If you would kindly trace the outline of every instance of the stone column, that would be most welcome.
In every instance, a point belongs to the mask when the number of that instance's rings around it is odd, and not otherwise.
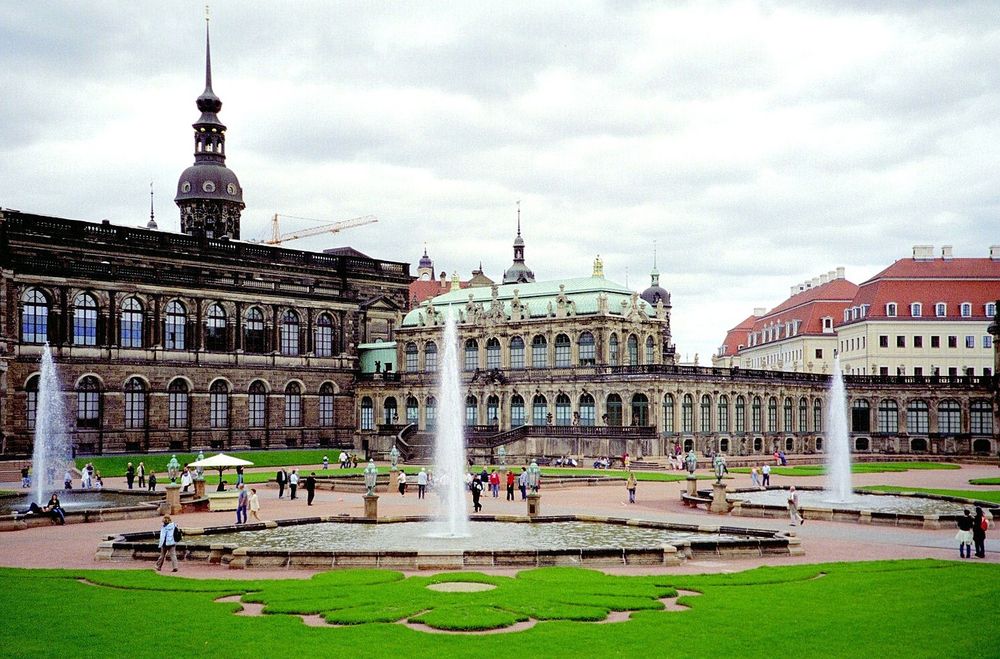
[[[527,514],[530,519],[539,515],[540,515],[540,494],[537,492],[529,492],[527,496]]]
[[[711,513],[722,514],[728,514],[729,510],[729,505],[726,499],[726,483],[716,482],[713,485],[713,493],[712,502],[709,509]]]
[[[199,476],[194,478],[194,491],[196,499],[201,499],[205,497],[205,479]]]
[[[182,509],[180,501],[180,492],[181,486],[173,483],[169,483],[165,486],[166,496],[166,502],[169,512],[168,514],[172,515],[180,513]]]
[[[377,519],[378,515],[378,503],[379,495],[366,495],[363,496],[364,500],[364,517],[368,519]]]

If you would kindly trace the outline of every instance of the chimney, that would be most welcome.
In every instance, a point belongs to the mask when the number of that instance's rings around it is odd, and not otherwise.
[[[943,245],[941,249],[941,255],[943,260],[953,260],[953,247],[950,245]]]
[[[839,279],[844,279],[845,277],[845,268],[841,266],[836,268],[836,277]]]
[[[814,277],[811,282],[811,287],[816,288],[819,284],[819,277]]]
[[[796,295],[799,291],[798,286],[794,285],[790,287],[790,295],[792,296]]]
[[[837,272],[834,270],[832,270],[828,272],[828,281],[832,281],[836,279],[837,279]]]
[[[929,260],[933,259],[933,245],[913,245],[913,260]]]
[[[766,314],[766,308],[760,307],[755,307],[753,313],[754,317],[760,317]]]
[[[994,245],[990,247],[990,259],[996,261],[1000,261],[1000,245]]]
[[[819,276],[820,285],[828,283],[828,275],[825,273]]]

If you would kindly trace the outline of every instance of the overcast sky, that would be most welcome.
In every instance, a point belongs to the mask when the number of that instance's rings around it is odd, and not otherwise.
[[[983,256],[1000,238],[1000,4],[989,2],[592,3],[251,2],[212,2],[214,89],[224,103],[228,161],[244,188],[243,239],[266,236],[272,212],[332,220],[374,213],[380,222],[342,234],[288,243],[308,250],[347,244],[376,257],[416,263],[425,242],[437,269],[468,275],[481,259],[486,275],[498,280],[511,260],[516,200],[521,200],[527,262],[539,280],[589,275],[595,254],[601,254],[608,277],[640,290],[648,285],[655,240],[662,285],[672,293],[674,338],[681,356],[707,363],[728,329],[759,306],[772,307],[787,297],[790,286],[841,265],[857,284],[921,244],[952,244],[956,256]],[[191,123],[199,117],[193,102],[203,88],[204,32],[202,2],[47,2],[33,1],[0,6],[0,206],[44,214],[137,226],[148,219],[149,181],[155,184],[157,221],[164,230],[180,229],[174,197],[178,174],[192,162]]]

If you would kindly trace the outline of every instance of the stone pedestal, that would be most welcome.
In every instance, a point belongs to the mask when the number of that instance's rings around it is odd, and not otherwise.
[[[527,513],[528,517],[534,517],[540,515],[540,494],[535,492],[527,494]]]
[[[200,499],[205,497],[205,492],[206,486],[204,477],[196,477],[194,480],[194,490],[196,499]]]
[[[713,491],[712,502],[709,509],[711,513],[722,514],[728,514],[729,510],[729,505],[726,499],[726,483],[716,482],[713,485]]]
[[[181,487],[180,485],[171,483],[165,486],[166,496],[166,503],[169,510],[168,514],[173,515],[181,512],[180,493]]]
[[[697,495],[697,478],[693,475],[688,475],[686,480],[687,486],[687,495],[692,496],[692,497]]]
[[[378,503],[379,495],[364,495],[364,517],[370,519],[376,519],[378,516]]]

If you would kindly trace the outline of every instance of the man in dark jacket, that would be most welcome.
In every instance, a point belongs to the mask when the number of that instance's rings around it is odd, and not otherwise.
[[[276,476],[276,481],[278,485],[279,489],[279,499],[283,498],[284,489],[288,480],[288,475],[284,468],[280,468]]]
[[[311,472],[304,482],[304,486],[307,493],[307,505],[311,506],[313,502],[314,498],[316,485],[315,472]]]

